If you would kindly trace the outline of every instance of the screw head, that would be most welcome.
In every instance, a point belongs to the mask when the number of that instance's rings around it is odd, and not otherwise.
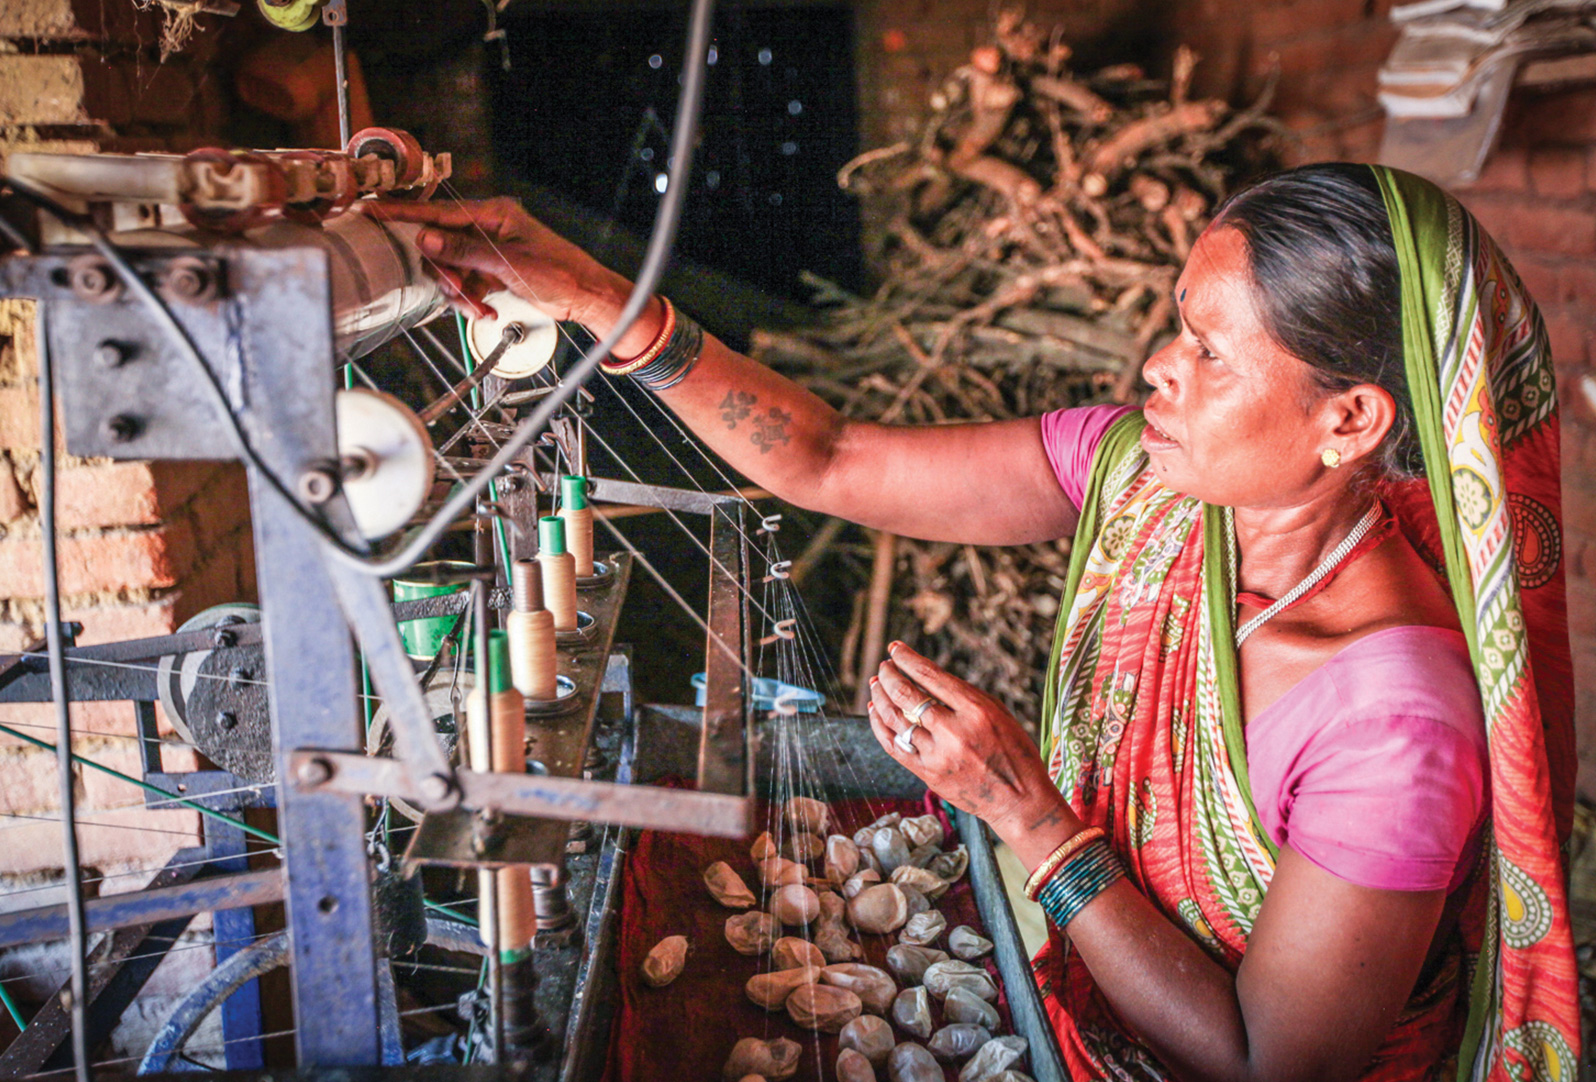
[[[338,491],[338,480],[328,468],[318,466],[307,469],[300,474],[297,484],[299,496],[310,504],[318,505],[327,502]]]
[[[418,786],[418,792],[423,799],[434,804],[444,801],[449,796],[453,789],[453,785],[448,777],[440,773],[435,773],[420,779]]]
[[[331,778],[334,770],[332,763],[324,757],[318,756],[303,761],[299,765],[296,772],[296,777],[300,784],[306,787],[312,787],[322,785]]]
[[[97,345],[93,353],[93,359],[96,365],[103,369],[109,370],[118,368],[131,359],[132,351],[129,347],[121,343],[107,339]]]
[[[173,260],[162,280],[162,288],[172,299],[188,302],[200,302],[212,299],[216,293],[216,284],[211,269],[204,261],[192,256],[184,256]]]
[[[219,711],[216,717],[216,723],[218,727],[226,731],[231,731],[237,726],[238,722],[237,716],[233,711]]]
[[[104,424],[104,435],[114,443],[128,443],[138,438],[142,433],[144,426],[141,418],[128,414],[117,414],[108,419]]]
[[[231,648],[237,644],[237,634],[226,627],[218,627],[213,632],[211,637],[213,646],[220,649]]]
[[[74,258],[68,266],[68,281],[73,293],[80,299],[94,303],[107,303],[115,299],[120,293],[120,283],[109,264],[97,255],[87,254]]]

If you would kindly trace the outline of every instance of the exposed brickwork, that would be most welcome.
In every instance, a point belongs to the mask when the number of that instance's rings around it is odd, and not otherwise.
[[[253,597],[253,564],[243,472],[232,464],[115,462],[76,458],[58,446],[57,517],[63,616],[83,624],[83,643],[165,634],[208,605]],[[160,7],[117,0],[8,0],[0,6],[0,162],[13,151],[182,150],[218,141],[227,78],[213,66],[216,36],[203,29],[183,51],[162,63],[157,50],[163,21]],[[37,371],[32,305],[0,301],[0,651],[16,650],[37,641],[43,631]],[[75,769],[83,863],[100,868],[157,867],[177,849],[200,841],[198,815],[188,811],[145,812],[142,791],[95,769]],[[10,734],[0,734],[0,877],[47,871],[61,867],[56,756]],[[73,706],[74,749],[82,756],[132,775],[141,773],[134,709],[128,703],[80,703]],[[0,706],[0,722],[53,745],[56,718],[49,704]],[[198,762],[191,749],[167,743],[161,753],[167,769],[194,769]],[[162,736],[175,739],[162,720]]]

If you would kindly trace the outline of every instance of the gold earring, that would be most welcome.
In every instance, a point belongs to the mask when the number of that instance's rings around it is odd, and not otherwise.
[[[1328,468],[1337,468],[1341,463],[1342,457],[1340,451],[1334,448],[1325,448],[1321,454],[1321,460],[1324,466]]]

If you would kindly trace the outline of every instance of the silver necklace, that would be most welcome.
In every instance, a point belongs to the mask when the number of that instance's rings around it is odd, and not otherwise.
[[[1258,615],[1241,626],[1235,634],[1235,644],[1238,649],[1250,635],[1266,622],[1297,600],[1334,570],[1369,532],[1380,519],[1381,505],[1377,500],[1348,534],[1326,558],[1293,588]],[[1235,559],[1234,509],[1226,508],[1231,544],[1231,564],[1233,589],[1236,580]]]

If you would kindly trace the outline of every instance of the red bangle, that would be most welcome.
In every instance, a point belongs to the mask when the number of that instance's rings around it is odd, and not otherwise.
[[[1030,900],[1035,901],[1042,889],[1068,860],[1092,841],[1103,838],[1106,834],[1100,827],[1088,827],[1067,839],[1035,869],[1024,886],[1024,892]]]
[[[664,320],[656,337],[645,351],[633,359],[626,361],[616,361],[613,357],[601,363],[601,367],[606,374],[614,376],[628,375],[646,366],[660,355],[668,344],[676,326],[676,315],[674,307],[666,297],[659,296],[664,308]]]

